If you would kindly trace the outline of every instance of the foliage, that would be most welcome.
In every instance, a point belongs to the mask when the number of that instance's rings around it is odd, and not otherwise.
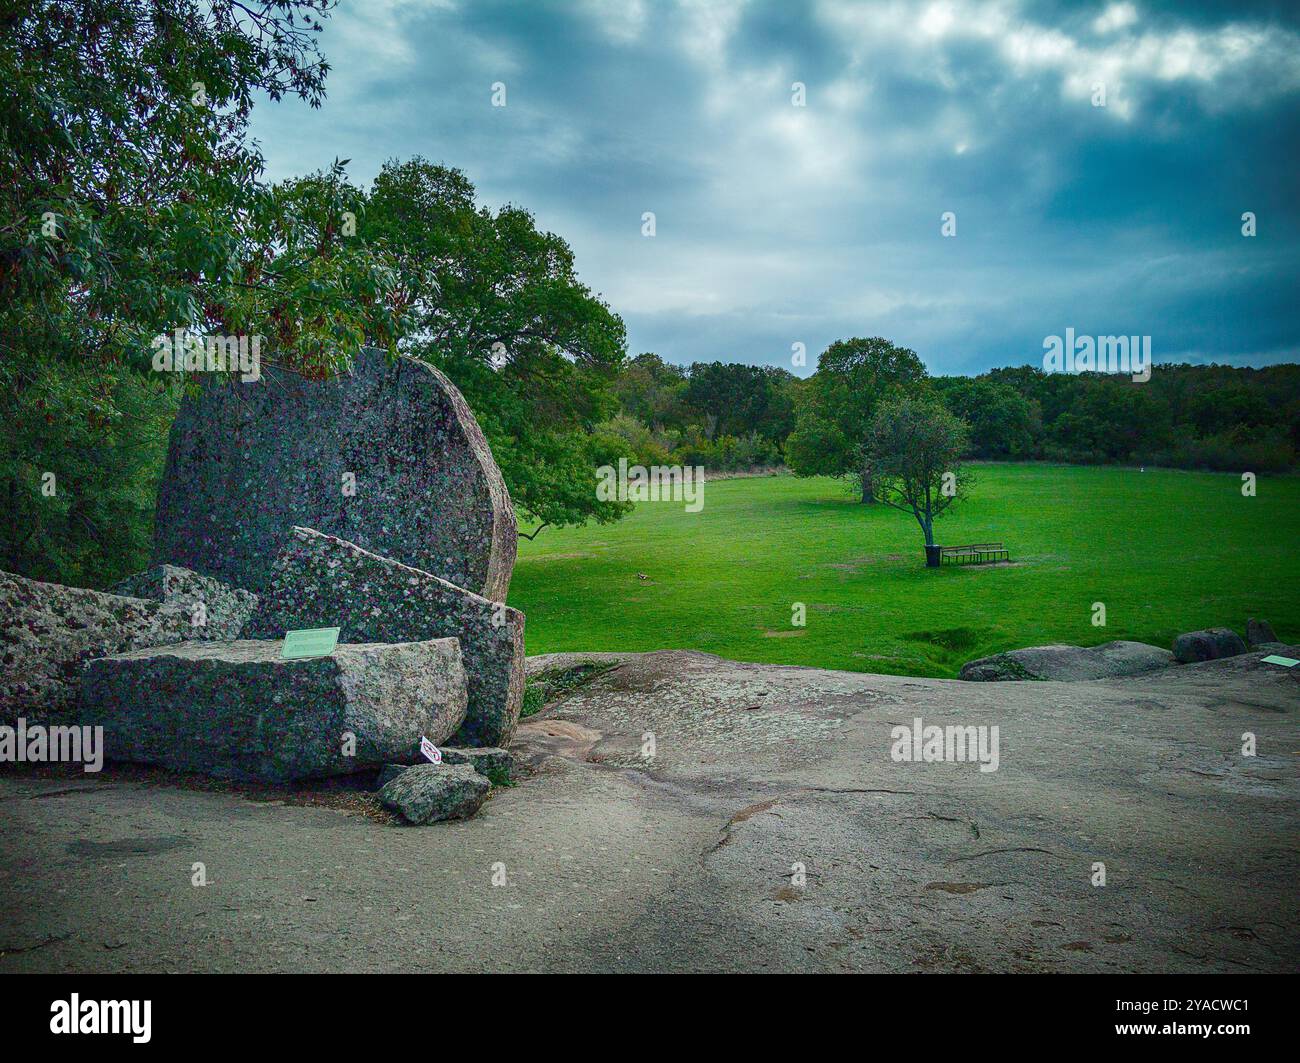
[[[927,372],[916,353],[879,337],[838,340],[825,350],[809,383],[807,403],[801,413],[788,449],[790,469],[800,475],[827,475],[856,477],[862,502],[874,498],[865,442],[868,428],[878,404],[891,396],[911,392],[924,386]]]
[[[361,237],[392,255],[411,299],[413,324],[404,349],[440,367],[460,388],[481,422],[523,522],[556,525],[615,520],[628,508],[626,503],[600,501],[594,491],[594,469],[624,454],[616,435],[597,432],[595,427],[617,410],[609,385],[626,357],[623,321],[578,279],[571,249],[555,234],[538,231],[529,212],[511,205],[495,211],[475,206],[474,187],[462,172],[418,158],[385,164],[368,198]]]
[[[176,403],[176,382],[152,374],[151,340],[181,327],[203,335],[266,335],[278,361],[316,375],[345,364],[364,335],[392,345],[401,329],[403,308],[396,273],[378,252],[342,244],[340,210],[355,199],[338,165],[327,174],[273,188],[261,182],[262,158],[245,142],[249,109],[258,91],[275,100],[291,92],[318,106],[327,69],[314,42],[330,0],[276,0],[253,7],[224,0],[79,0],[59,3],[30,0],[5,5],[0,14],[0,324],[2,359],[0,494],[10,500],[0,527],[0,566],[69,583],[101,583],[142,565],[166,422]],[[39,492],[46,473],[54,473],[55,494]]]
[[[868,430],[865,450],[872,472],[872,486],[877,500],[914,516],[921,528],[927,545],[934,545],[933,522],[966,493],[970,478],[961,467],[961,459],[968,447],[968,433],[964,423],[935,400],[927,397],[904,397],[886,400],[879,406]]]

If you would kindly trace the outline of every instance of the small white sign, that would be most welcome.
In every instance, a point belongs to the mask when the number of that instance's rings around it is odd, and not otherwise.
[[[420,749],[422,754],[430,761],[435,764],[440,764],[442,761],[442,755],[439,749],[426,737],[422,737],[420,743]]]

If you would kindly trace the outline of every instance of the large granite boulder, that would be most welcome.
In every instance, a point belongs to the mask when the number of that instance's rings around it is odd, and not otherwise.
[[[95,659],[87,665],[81,698],[81,723],[104,726],[104,748],[108,759],[161,765],[175,770],[200,772],[234,780],[279,783],[372,770],[417,755],[421,736],[441,743],[460,727],[466,707],[466,680],[456,639],[440,639],[392,644],[339,645],[329,656],[285,660],[279,641],[192,642]]]
[[[1173,646],[1173,654],[1180,663],[1192,663],[1235,656],[1246,653],[1247,646],[1240,636],[1229,628],[1218,627],[1180,634],[1175,640]]]
[[[466,746],[500,746],[508,743],[517,725],[523,698],[524,670],[523,613],[453,585],[430,573],[366,551],[354,544],[309,528],[293,528],[278,559],[255,626],[262,637],[276,638],[291,629],[339,626],[344,642],[400,642],[452,636],[459,639],[469,686],[468,712],[454,744]]]
[[[149,599],[184,607],[190,615],[193,632],[188,638],[216,640],[236,640],[242,637],[258,606],[258,597],[245,590],[231,587],[217,580],[186,569],[171,565],[158,565],[121,581],[110,588],[112,593],[131,597]]]
[[[1004,681],[1029,680],[1080,681],[1141,674],[1172,665],[1175,657],[1169,651],[1139,642],[1119,640],[1094,647],[1081,647],[1069,645],[1052,645],[1008,651],[968,662],[960,669],[959,678],[968,681]]]
[[[35,581],[0,571],[0,723],[12,724],[19,717],[46,722],[71,722],[74,717],[84,663],[91,658],[195,638],[190,609],[176,603],[166,603]]]
[[[214,381],[183,400],[174,424],[156,511],[154,562],[180,565],[259,594],[270,584],[274,559],[292,525],[317,528],[496,600],[505,599],[517,549],[516,524],[508,492],[477,422],[456,387],[435,368],[405,356],[391,361],[383,350],[364,349],[349,375],[316,382],[267,366],[257,382]]]
[[[379,792],[380,803],[385,807],[397,812],[410,824],[423,824],[437,821],[469,818],[479,809],[491,789],[490,781],[466,764],[456,765],[425,763],[408,768],[388,781]]]

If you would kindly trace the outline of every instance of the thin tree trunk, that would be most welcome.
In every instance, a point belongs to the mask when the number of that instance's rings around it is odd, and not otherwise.
[[[859,473],[861,486],[860,502],[864,504],[874,504],[876,501],[874,497],[872,473],[869,466],[864,465]]]

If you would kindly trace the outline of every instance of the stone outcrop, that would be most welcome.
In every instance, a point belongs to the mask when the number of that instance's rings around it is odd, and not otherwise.
[[[1247,652],[1247,646],[1240,636],[1230,629],[1221,627],[1180,634],[1175,640],[1173,646],[1173,654],[1180,663],[1192,663],[1235,656]]]
[[[524,668],[523,613],[453,585],[430,573],[366,551],[354,544],[309,528],[293,528],[278,558],[256,625],[260,637],[278,637],[290,629],[340,626],[340,639],[349,642],[403,642],[445,637],[458,637],[469,686],[469,702],[465,723],[453,741],[462,746],[500,746],[508,743],[517,725],[523,696]]]
[[[505,600],[517,545],[515,520],[507,489],[477,422],[456,387],[435,368],[409,357],[389,359],[384,350],[363,349],[349,375],[316,382],[266,366],[259,382],[213,381],[184,399],[174,424],[156,514],[154,562],[176,564],[259,594],[270,584],[274,559],[293,525],[313,527],[497,601]]]
[[[339,645],[331,656],[284,660],[279,641],[191,642],[94,659],[86,666],[80,711],[81,723],[104,726],[104,747],[109,760],[147,763],[237,780],[277,783],[358,772],[417,755],[421,736],[440,744],[464,721],[467,681],[454,638],[416,642]]]
[[[219,581],[190,570],[171,565],[158,565],[119,582],[109,589],[115,594],[153,600],[183,607],[190,616],[192,633],[189,638],[217,640],[237,640],[243,636],[257,608],[259,597],[245,590],[231,587]]]
[[[11,723],[20,716],[41,721],[61,721],[73,718],[85,662],[92,658],[195,638],[189,609],[175,604],[44,583],[0,571],[0,722]]]
[[[1251,649],[1279,644],[1276,634],[1268,622],[1254,618],[1250,618],[1247,623],[1247,630],[1246,641]]]
[[[470,818],[479,808],[491,790],[491,782],[468,764],[435,764],[426,762],[411,767],[397,775],[384,785],[379,793],[381,805],[400,814],[406,822],[416,825],[439,821]]]
[[[1094,647],[1052,645],[1013,650],[970,661],[961,668],[958,678],[969,681],[1005,681],[1028,680],[1082,681],[1141,674],[1172,665],[1175,657],[1169,651],[1140,642],[1119,640]]]

